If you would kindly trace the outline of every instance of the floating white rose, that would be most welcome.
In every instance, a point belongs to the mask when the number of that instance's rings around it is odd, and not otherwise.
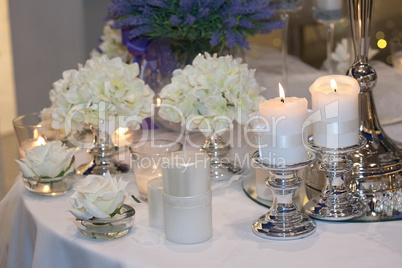
[[[76,218],[87,220],[94,217],[97,218],[110,218],[122,205],[127,194],[125,188],[128,183],[120,178],[118,182],[116,177],[112,177],[109,172],[105,176],[97,175],[90,175],[85,178],[80,186],[78,186],[75,193],[71,197],[71,203],[74,208],[71,212]]]
[[[34,148],[25,151],[26,155],[26,158],[16,160],[22,173],[25,178],[29,178],[36,177],[44,179],[49,178],[55,178],[63,176],[74,172],[74,155],[76,151],[76,148],[69,148],[60,141],[52,141],[43,145],[34,147]]]

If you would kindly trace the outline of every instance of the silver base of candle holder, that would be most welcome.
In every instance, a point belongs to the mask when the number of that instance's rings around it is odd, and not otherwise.
[[[242,167],[230,161],[226,156],[229,152],[230,148],[230,144],[224,142],[221,136],[217,135],[212,135],[206,138],[204,145],[201,147],[201,151],[204,151],[210,158],[210,175],[213,180],[218,181],[226,180],[235,175],[241,174],[243,171]]]
[[[294,201],[294,195],[296,191],[301,185],[303,181],[296,175],[297,171],[306,167],[312,163],[315,159],[315,155],[309,152],[309,158],[304,162],[287,166],[279,166],[271,165],[262,161],[259,156],[258,151],[253,154],[252,161],[260,168],[266,169],[271,171],[273,175],[266,179],[267,185],[273,191],[273,202],[270,211],[256,220],[252,225],[252,229],[255,234],[263,238],[277,240],[290,240],[303,238],[310,235],[316,231],[316,223],[306,215],[299,212]]]
[[[306,213],[311,217],[324,220],[333,221],[339,221],[351,219],[363,215],[366,209],[366,205],[358,198],[353,196],[349,191],[345,183],[346,179],[351,172],[353,165],[352,161],[347,158],[349,154],[354,152],[366,145],[366,139],[360,135],[359,140],[359,144],[343,148],[328,148],[315,146],[312,138],[309,141],[309,149],[321,155],[323,160],[320,164],[319,168],[325,175],[326,179],[326,183],[319,197],[312,198],[304,207]]]

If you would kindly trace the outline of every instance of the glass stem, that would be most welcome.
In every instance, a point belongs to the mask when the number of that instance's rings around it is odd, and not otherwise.
[[[328,73],[332,74],[334,72],[333,67],[332,59],[331,57],[334,40],[334,26],[335,26],[333,22],[331,22],[326,25],[327,33],[327,69]]]
[[[288,43],[289,14],[285,12],[280,12],[280,18],[284,25],[282,32],[282,52],[281,50],[282,58],[282,83],[285,88],[289,87],[288,86],[288,84],[287,77],[288,77],[287,72],[288,74],[287,65]]]

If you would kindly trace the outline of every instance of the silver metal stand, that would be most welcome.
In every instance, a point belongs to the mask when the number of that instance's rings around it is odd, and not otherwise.
[[[354,154],[350,154],[350,159],[354,162],[353,177],[357,182],[352,181],[351,186],[353,191],[363,196],[370,207],[374,208],[374,196],[380,192],[394,192],[402,188],[402,150],[383,130],[379,122],[374,102],[372,91],[376,84],[377,76],[375,69],[368,62],[368,52],[370,43],[371,27],[373,12],[374,0],[349,0],[350,21],[351,25],[354,50],[356,57],[354,62],[346,74],[354,78],[360,83],[360,129],[361,133],[367,140],[367,145]]]
[[[296,175],[297,171],[306,167],[314,161],[315,157],[313,153],[309,153],[309,158],[304,162],[286,166],[278,166],[263,162],[258,151],[253,154],[252,161],[259,168],[270,170],[273,174],[266,179],[267,186],[272,190],[273,196],[273,202],[270,211],[266,214],[262,216],[253,223],[252,229],[255,234],[263,238],[278,240],[287,240],[303,238],[312,234],[316,229],[316,223],[306,215],[299,212],[294,200],[294,195],[296,191],[301,185],[303,181]]]

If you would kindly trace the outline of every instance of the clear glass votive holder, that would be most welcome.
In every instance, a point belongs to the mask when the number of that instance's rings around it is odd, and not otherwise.
[[[25,151],[44,144],[49,141],[54,140],[61,139],[60,130],[53,129],[51,126],[51,120],[44,120],[40,117],[40,113],[30,113],[23,115],[19,116],[13,119],[13,125],[18,142],[20,157],[25,159]]]
[[[90,238],[102,240],[107,240],[119,238],[127,234],[134,224],[135,212],[134,208],[126,204],[123,204],[120,211],[121,214],[117,214],[110,218],[101,219],[97,218],[92,218],[87,220],[81,219],[76,219],[78,228],[81,233]]]
[[[63,176],[54,178],[29,177],[24,177],[22,174],[22,178],[25,188],[29,191],[35,194],[46,196],[55,196],[64,194],[71,189],[75,182],[76,178],[75,171]]]
[[[211,238],[212,236],[212,192],[210,191],[202,195],[196,196],[180,197],[168,195],[163,192],[164,212],[164,227],[166,239],[174,243],[187,244],[193,244],[203,242]]]
[[[130,146],[130,150],[132,158],[132,165],[135,179],[139,194],[140,199],[144,201],[148,201],[148,195],[147,184],[150,180],[158,177],[162,177],[162,164],[167,162],[164,158],[168,157],[170,153],[178,151],[182,149],[182,145],[180,142],[163,139],[152,139],[154,140],[141,141]]]

